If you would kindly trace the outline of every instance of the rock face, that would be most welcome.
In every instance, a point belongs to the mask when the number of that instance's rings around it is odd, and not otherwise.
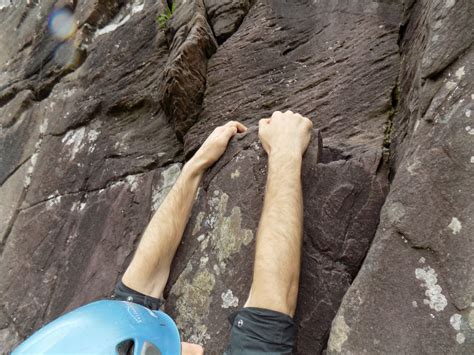
[[[474,347],[474,202],[473,118],[472,111],[474,106],[472,28],[467,14],[472,12],[472,2],[455,1],[426,3],[418,1],[405,8],[404,34],[401,40],[400,97],[397,113],[393,116],[394,156],[392,162],[396,171],[387,200],[384,205],[375,239],[363,266],[344,299],[332,327],[328,353],[361,353],[366,349],[373,353],[448,354],[472,354]]]
[[[230,329],[225,318],[245,303],[251,281],[253,251],[266,180],[266,157],[257,139],[256,123],[276,110],[291,109],[312,118],[315,128],[312,142],[304,158],[303,179],[305,218],[301,282],[296,320],[298,327],[296,353],[437,353],[472,353],[474,339],[472,215],[473,135],[472,29],[469,25],[471,6],[470,1],[365,1],[201,0],[175,1],[174,12],[163,30],[155,22],[167,3],[148,0],[104,1],[0,2],[0,17],[4,30],[0,36],[0,272],[0,352],[7,352],[46,322],[79,305],[108,296],[127,265],[147,223],[178,176],[182,165],[215,126],[237,119],[252,127],[247,134],[235,136],[221,160],[205,174],[165,292],[167,312],[174,317],[185,339],[203,344],[209,352],[223,352]],[[69,28],[69,32],[54,31],[56,10],[67,14],[59,29]]]

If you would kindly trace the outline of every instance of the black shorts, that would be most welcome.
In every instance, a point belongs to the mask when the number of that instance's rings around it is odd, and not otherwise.
[[[293,349],[295,338],[295,325],[293,319],[288,315],[275,311],[259,308],[248,307],[241,309],[232,315],[229,319],[232,325],[229,346],[224,355],[232,355],[285,354],[291,354]]]
[[[295,325],[293,319],[286,314],[266,309],[249,307],[243,308],[231,315],[229,319],[232,325],[229,343],[228,347],[224,354],[231,355],[291,354],[294,345],[295,335]],[[156,310],[160,308],[164,302],[162,299],[147,296],[128,287],[121,282],[119,282],[116,287],[113,294],[114,299],[132,302],[142,305],[152,310]]]

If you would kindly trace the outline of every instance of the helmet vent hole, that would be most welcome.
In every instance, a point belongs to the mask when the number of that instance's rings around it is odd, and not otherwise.
[[[117,354],[118,355],[133,355],[134,349],[134,341],[130,339],[128,340],[122,341],[122,342],[118,344],[116,348]]]

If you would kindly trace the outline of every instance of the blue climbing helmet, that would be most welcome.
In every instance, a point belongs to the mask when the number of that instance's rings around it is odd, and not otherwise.
[[[163,355],[179,355],[181,351],[180,335],[174,322],[168,315],[160,311],[154,311],[134,303],[119,301],[103,300],[86,305],[72,311],[51,322],[39,330],[14,350],[13,355],[28,354],[72,354]]]

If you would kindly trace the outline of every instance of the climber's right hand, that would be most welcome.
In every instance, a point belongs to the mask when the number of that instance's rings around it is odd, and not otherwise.
[[[195,167],[198,172],[202,173],[216,162],[224,153],[231,138],[237,133],[245,132],[247,129],[242,123],[235,121],[229,121],[224,125],[217,127],[209,136],[188,163]]]
[[[286,156],[301,158],[305,151],[310,141],[313,124],[310,120],[297,113],[291,111],[281,112],[276,110],[269,119],[261,119],[259,122],[259,137],[265,150],[269,156],[282,154]]]

